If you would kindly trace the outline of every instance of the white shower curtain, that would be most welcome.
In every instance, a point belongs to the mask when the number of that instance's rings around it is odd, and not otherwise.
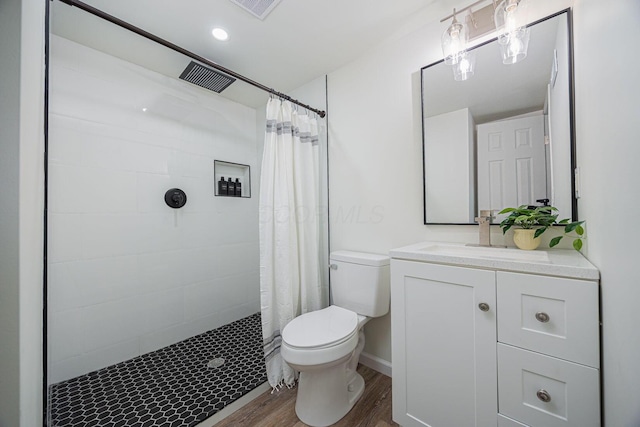
[[[283,385],[293,386],[298,374],[283,361],[280,354],[281,330],[297,315],[322,308],[321,285],[319,266],[320,252],[318,207],[319,194],[318,139],[318,124],[316,119],[297,111],[290,102],[273,98],[267,103],[265,142],[261,173],[259,206],[260,216],[260,273],[262,322],[265,358],[269,383],[275,389]]]

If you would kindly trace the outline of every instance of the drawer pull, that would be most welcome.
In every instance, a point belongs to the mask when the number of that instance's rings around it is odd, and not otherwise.
[[[547,313],[541,312],[537,312],[535,315],[535,317],[538,321],[542,323],[546,323],[549,322],[550,318],[550,317]]]
[[[490,307],[488,304],[483,302],[484,303],[480,303],[478,306],[481,311],[485,312],[489,311]]]
[[[537,392],[536,394],[539,400],[545,403],[547,403],[551,401],[551,397],[547,391],[543,389],[542,389],[538,391]]]

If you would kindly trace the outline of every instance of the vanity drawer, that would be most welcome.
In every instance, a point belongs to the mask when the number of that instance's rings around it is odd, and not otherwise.
[[[505,415],[499,414],[498,415],[498,422],[497,426],[500,427],[530,427],[523,424],[521,423],[504,416]]]
[[[498,341],[597,368],[600,364],[599,353],[599,304],[598,283],[590,281],[505,272],[497,272]]]
[[[599,370],[499,343],[498,348],[499,413],[532,427],[600,427]]]

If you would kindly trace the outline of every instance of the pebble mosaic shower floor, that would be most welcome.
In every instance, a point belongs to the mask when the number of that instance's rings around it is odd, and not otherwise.
[[[50,427],[122,427],[127,426],[146,427],[193,426],[204,420],[266,381],[266,371],[264,363],[260,313],[251,316],[145,355],[50,386]],[[209,362],[216,358],[217,366],[220,357],[225,361],[220,367],[208,367]]]

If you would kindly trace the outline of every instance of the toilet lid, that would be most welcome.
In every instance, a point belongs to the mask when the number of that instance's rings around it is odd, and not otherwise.
[[[358,317],[356,313],[336,306],[330,306],[324,309],[307,313],[296,318],[287,324],[282,333],[282,338],[288,345],[301,348],[308,348],[329,346],[343,341],[351,336],[358,329]]]

